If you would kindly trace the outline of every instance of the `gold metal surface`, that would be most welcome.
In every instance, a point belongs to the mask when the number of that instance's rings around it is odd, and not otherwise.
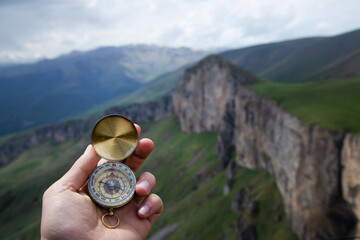
[[[99,120],[94,127],[91,136],[91,142],[96,152],[102,157],[107,160],[116,161],[121,161],[125,159],[131,155],[134,151],[137,145],[138,140],[138,136],[137,131],[132,121],[122,116],[118,115],[109,115]]]
[[[111,229],[115,228],[119,225],[120,221],[120,220],[117,214],[113,212],[113,208],[110,208],[108,213],[105,213],[102,217],[102,219],[101,219],[104,226]],[[109,225],[105,223],[104,219],[107,215],[111,216],[115,216],[117,219],[117,223],[114,225]]]

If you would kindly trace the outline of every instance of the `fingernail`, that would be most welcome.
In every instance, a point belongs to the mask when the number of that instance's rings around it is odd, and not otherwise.
[[[138,185],[138,186],[142,188],[148,193],[152,190],[151,189],[150,185],[148,181],[142,180],[144,181],[139,182]]]
[[[149,206],[145,205],[141,206],[141,208],[139,209],[139,213],[144,216],[147,216],[149,214],[150,210]]]

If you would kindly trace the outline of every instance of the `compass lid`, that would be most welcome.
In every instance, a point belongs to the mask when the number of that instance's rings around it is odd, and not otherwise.
[[[125,159],[131,155],[134,151],[137,145],[138,139],[138,134],[136,129],[132,121],[120,115],[109,115],[99,120],[95,125],[92,131],[91,138],[91,143],[98,155],[102,157],[107,160],[114,161],[121,161]]]

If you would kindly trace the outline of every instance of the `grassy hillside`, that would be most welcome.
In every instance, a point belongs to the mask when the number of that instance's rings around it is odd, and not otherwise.
[[[45,190],[48,187],[62,175],[66,172],[76,158],[81,155],[86,145],[86,141],[72,142],[70,141],[60,145],[54,145],[50,141],[23,153],[20,157],[6,167],[0,169],[0,239],[39,239],[42,194]]]
[[[226,52],[220,54],[223,58],[257,75],[257,76],[266,78],[267,77],[266,73],[279,66],[285,62],[297,52],[311,45],[323,40],[323,38],[306,38],[302,39],[299,39],[273,43],[258,45],[250,47],[226,51]]]
[[[157,176],[157,185],[154,191],[162,197],[165,205],[165,212],[154,227],[152,234],[167,226],[178,223],[178,227],[168,235],[166,239],[217,239],[221,236],[225,239],[234,239],[236,218],[240,215],[255,226],[259,239],[297,239],[286,224],[281,197],[273,178],[264,172],[256,172],[241,168],[237,173],[233,189],[229,194],[223,195],[222,191],[225,181],[225,170],[219,171],[219,159],[215,154],[216,133],[187,134],[180,131],[180,127],[175,118],[170,118],[160,122],[143,125],[143,137],[151,137],[155,143],[155,150],[140,171],[151,171]],[[0,170],[0,239],[39,239],[39,233],[41,201],[42,192],[68,169],[74,160],[82,153],[89,141],[89,136],[84,136],[81,140],[74,142],[66,142],[60,145],[49,142],[25,152],[13,162]],[[246,186],[251,186],[250,196],[259,202],[259,213],[255,216],[251,216],[244,212],[238,212],[231,210],[231,203],[234,195]]]
[[[323,80],[331,78],[348,78],[353,77],[360,76],[360,48],[359,50],[352,53],[339,60],[320,70],[312,76],[311,77],[315,79]]]
[[[360,133],[360,77],[355,78],[339,79],[299,84],[282,84],[265,81],[261,81],[252,85],[251,88],[255,89],[260,95],[276,100],[284,110],[292,114],[309,123],[316,124],[330,129],[343,130],[354,133]]]
[[[235,239],[235,229],[236,217],[240,215],[256,227],[257,236],[259,240],[264,239],[297,239],[286,223],[281,197],[273,178],[264,172],[257,172],[242,168],[237,172],[235,182],[231,192],[226,195],[222,194],[225,183],[225,170],[219,171],[220,161],[214,153],[217,138],[215,133],[188,134],[181,132],[178,124],[173,118],[149,126],[144,126],[146,133],[154,139],[157,148],[142,169],[150,169],[157,177],[157,185],[154,191],[162,197],[165,205],[165,212],[152,230],[151,235],[168,226],[179,225],[176,229],[168,235],[165,239],[221,239]],[[259,204],[259,213],[254,217],[244,212],[231,211],[231,203],[235,194],[246,186],[250,186],[252,190],[250,194]],[[277,221],[274,216],[275,212],[280,215]]]
[[[226,53],[220,54],[226,59],[246,69],[260,77],[275,82],[292,83],[296,82],[315,81],[319,80],[317,73],[324,70],[324,71],[340,61],[351,57],[360,50],[360,30],[350,32],[332,37],[313,38],[309,38],[273,43],[224,52]],[[352,73],[358,73],[358,65],[354,64],[350,61],[345,70]],[[328,72],[328,74],[335,74],[326,77],[335,77],[338,72]]]

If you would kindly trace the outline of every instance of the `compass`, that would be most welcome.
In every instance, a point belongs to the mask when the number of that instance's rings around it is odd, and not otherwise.
[[[117,208],[122,206],[129,202],[132,198],[134,194],[135,189],[136,179],[131,169],[125,165],[121,163],[113,162],[107,162],[97,167],[90,177],[88,184],[89,193],[92,199],[99,205],[108,208]]]
[[[132,170],[127,166],[121,162],[130,156],[134,151],[137,145],[138,139],[137,131],[133,123],[128,119],[120,115],[109,115],[99,120],[95,125],[92,131],[91,138],[91,142],[96,152],[108,162],[101,165],[96,168],[91,175],[88,182],[88,189],[89,195],[94,202],[100,206],[109,209],[109,212],[104,214],[102,217],[102,223],[109,228],[115,228],[119,225],[120,221],[119,217],[113,212],[113,209],[121,207],[127,204],[132,198],[135,192],[136,179]],[[114,225],[110,225],[106,224],[104,219],[107,215],[116,217],[118,222]]]

